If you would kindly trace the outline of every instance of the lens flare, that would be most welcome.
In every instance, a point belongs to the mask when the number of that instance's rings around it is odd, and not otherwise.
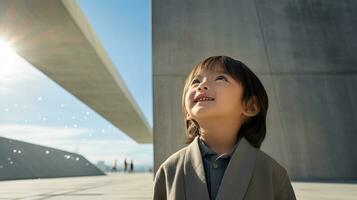
[[[5,40],[1,38],[0,39],[0,83],[3,84],[8,80],[10,75],[12,74],[14,69],[15,69],[15,64],[17,59],[17,55],[11,46],[10,43]]]
[[[5,53],[6,57],[9,54],[14,53],[14,52],[10,44],[5,40],[1,38],[0,39],[0,56],[3,57]]]

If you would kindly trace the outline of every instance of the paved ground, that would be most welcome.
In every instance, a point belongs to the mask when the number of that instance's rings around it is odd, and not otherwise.
[[[0,181],[0,199],[17,200],[38,200],[42,199],[61,200],[85,200],[97,199],[104,200],[114,200],[127,199],[134,200],[151,199],[153,185],[152,180],[153,177],[151,173],[125,174],[119,173],[114,175],[86,177],[66,178],[43,179],[12,181]]]
[[[61,200],[70,200],[74,199],[79,200],[84,199],[89,200],[93,199],[108,200],[117,199],[132,200],[151,199],[152,191],[152,179],[153,177],[151,173],[127,174],[118,173],[113,175],[90,177],[64,178],[46,179],[7,181],[0,181],[0,200],[6,199],[9,200],[38,200],[42,199]],[[298,200],[357,200],[357,184],[306,183],[296,182],[293,185]]]
[[[298,200],[357,200],[357,183],[351,184],[353,183],[313,183],[299,182],[295,182],[294,184],[293,182],[293,187],[296,194]]]

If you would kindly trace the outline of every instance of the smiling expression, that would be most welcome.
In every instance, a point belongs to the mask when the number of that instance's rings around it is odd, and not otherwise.
[[[194,76],[189,84],[185,97],[185,108],[187,113],[187,117],[194,119],[199,122],[205,118],[214,117],[234,117],[238,119],[242,112],[243,106],[242,108],[241,100],[243,92],[243,88],[241,84],[226,73],[224,72],[222,68],[218,68],[208,71],[207,69],[205,72],[199,73]]]

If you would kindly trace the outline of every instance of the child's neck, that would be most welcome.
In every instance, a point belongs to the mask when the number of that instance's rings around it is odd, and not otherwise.
[[[202,121],[199,122],[200,128],[200,139],[202,139],[208,147],[214,151],[218,154],[220,154],[228,152],[232,149],[235,144],[237,140],[237,134],[240,127],[239,123],[236,122],[239,120],[235,120],[223,119],[219,120],[215,119],[216,120],[209,121],[205,120],[204,122]]]

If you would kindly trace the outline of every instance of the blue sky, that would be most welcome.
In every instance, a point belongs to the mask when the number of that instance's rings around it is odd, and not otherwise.
[[[124,158],[133,159],[135,164],[139,165],[152,166],[153,162],[153,148],[151,144],[141,145],[137,144],[127,136],[58,85],[16,54],[1,54],[0,55],[0,136],[6,137],[80,153],[94,163],[100,160],[104,160],[110,166],[116,158],[120,163]],[[105,49],[152,127],[153,121],[152,107],[151,44],[151,2],[147,0],[112,0],[100,1],[81,0],[77,1]]]

